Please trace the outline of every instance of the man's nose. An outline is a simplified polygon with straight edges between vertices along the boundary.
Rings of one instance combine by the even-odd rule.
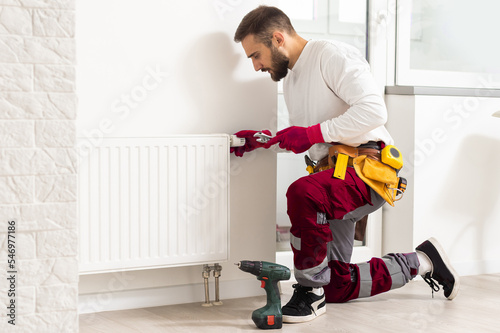
[[[262,69],[263,67],[261,63],[255,60],[253,60],[253,64],[255,71],[258,71]]]

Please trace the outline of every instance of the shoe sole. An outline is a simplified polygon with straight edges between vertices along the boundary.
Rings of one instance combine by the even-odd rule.
[[[449,259],[446,253],[440,244],[435,238],[432,237],[427,240],[436,248],[434,249],[436,249],[447,268],[451,273],[454,278],[455,282],[452,291],[448,297],[446,299],[450,300],[454,299],[457,295],[459,291],[460,287],[460,278],[458,274],[454,269],[451,264]],[[424,252],[420,251],[418,251],[418,252],[427,256]]]
[[[292,316],[284,315],[282,316],[283,320],[283,323],[300,323],[310,321],[316,318],[325,313],[326,313],[326,305],[318,309],[313,313],[307,316]]]

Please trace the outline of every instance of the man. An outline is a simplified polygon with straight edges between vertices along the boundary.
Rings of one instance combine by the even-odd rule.
[[[394,253],[359,264],[350,264],[353,247],[355,222],[381,207],[386,200],[362,180],[353,166],[347,167],[343,179],[332,177],[336,168],[328,163],[329,151],[333,143],[351,147],[357,152],[371,151],[373,159],[380,160],[380,149],[394,141],[384,126],[387,120],[387,110],[366,61],[356,49],[343,43],[322,41],[308,41],[297,34],[286,15],[276,7],[260,6],[245,16],[236,31],[234,40],[241,43],[246,54],[252,61],[256,71],[268,72],[274,81],[284,80],[284,95],[292,126],[281,131],[266,144],[257,142],[253,131],[241,131],[236,134],[247,139],[245,146],[231,149],[239,156],[256,148],[268,148],[275,144],[284,149],[297,153],[308,152],[313,160],[326,167],[316,168],[316,172],[294,182],[287,191],[288,214],[291,221],[291,243],[294,256],[294,274],[297,281],[293,296],[283,308],[283,322],[302,322],[314,319],[326,311],[325,302],[344,302],[357,298],[372,296],[402,286],[420,274],[435,291],[439,290],[438,283],[442,285],[447,299],[453,299],[458,293],[459,279],[438,242],[432,238],[419,245],[413,253]]]

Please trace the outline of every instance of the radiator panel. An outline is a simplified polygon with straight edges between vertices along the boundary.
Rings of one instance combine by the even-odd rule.
[[[79,173],[80,269],[80,274],[189,265],[227,261],[229,250],[229,143],[227,135],[208,135],[161,138],[105,138],[96,147],[83,138],[78,141],[80,159]]]

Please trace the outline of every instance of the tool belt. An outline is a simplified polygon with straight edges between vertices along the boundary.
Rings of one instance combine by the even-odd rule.
[[[353,147],[345,145],[334,145],[330,147],[328,156],[322,159],[315,164],[306,156],[307,169],[310,174],[330,169],[335,168],[333,175],[334,178],[344,179],[347,167],[353,167],[357,175],[361,179],[376,192],[387,202],[394,207],[394,202],[400,200],[406,188],[407,180],[397,175],[399,170],[388,164],[383,162],[383,156],[387,156],[386,152],[379,149],[377,143],[373,142],[359,147]],[[398,149],[392,146],[388,146],[383,149],[387,148],[400,154]],[[385,160],[394,165],[394,161],[387,158]],[[398,156],[400,161],[402,167],[402,157]]]

